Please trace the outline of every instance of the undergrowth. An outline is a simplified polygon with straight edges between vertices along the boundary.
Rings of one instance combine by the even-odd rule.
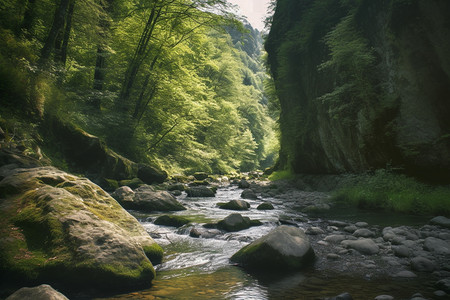
[[[387,170],[378,170],[372,175],[365,175],[347,184],[333,193],[332,198],[335,202],[354,205],[364,209],[372,209],[383,210],[420,215],[441,215],[450,216],[450,186],[433,186],[417,181],[416,179],[399,174],[395,174]]]

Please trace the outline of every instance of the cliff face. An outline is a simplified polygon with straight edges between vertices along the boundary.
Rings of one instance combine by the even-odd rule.
[[[281,106],[280,126],[281,130],[280,164],[282,168],[291,167],[298,173],[330,173],[357,172],[389,166],[403,168],[406,172],[431,179],[450,180],[450,2],[446,0],[379,0],[342,1],[330,0],[317,1],[309,0],[278,0],[272,27],[265,45]]]

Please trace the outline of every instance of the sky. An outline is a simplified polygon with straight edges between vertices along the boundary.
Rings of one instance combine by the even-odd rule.
[[[270,0],[227,0],[233,4],[239,5],[240,9],[239,14],[246,16],[250,24],[255,28],[261,31],[264,29],[264,22],[265,16],[267,12],[267,8]]]

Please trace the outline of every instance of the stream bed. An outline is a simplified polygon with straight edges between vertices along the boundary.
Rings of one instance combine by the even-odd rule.
[[[202,224],[218,222],[235,211],[220,209],[218,203],[239,199],[243,190],[234,185],[228,185],[218,188],[216,197],[200,198],[188,198],[185,193],[176,198],[188,209],[172,214],[184,216],[192,222],[180,228],[154,225],[153,221],[159,216],[168,213],[144,214],[131,211],[165,252],[163,263],[155,267],[157,274],[150,289],[101,299],[303,299],[326,299],[347,292],[355,299],[372,299],[380,295],[390,295],[398,299],[411,299],[414,294],[419,293],[426,299],[441,299],[434,296],[436,282],[450,273],[449,255],[435,255],[433,261],[438,267],[432,272],[411,272],[410,263],[411,257],[429,255],[421,248],[428,231],[432,237],[437,234],[434,226],[426,225],[430,218],[392,215],[384,213],[369,213],[347,208],[332,208],[328,211],[308,215],[300,211],[307,205],[327,203],[327,195],[323,193],[294,191],[280,196],[271,197],[266,195],[255,200],[246,200],[250,205],[250,209],[239,213],[252,219],[261,221],[263,225],[236,232],[226,232],[215,229],[204,228]],[[312,266],[304,270],[296,272],[250,274],[229,261],[230,257],[241,248],[277,227],[282,223],[301,227],[307,233],[317,258]],[[340,244],[341,238],[350,238],[352,234],[348,227],[363,228],[373,233],[372,237],[381,249],[377,255],[364,255],[352,249],[344,249]],[[394,245],[402,245],[403,241],[412,250],[409,257],[396,254]],[[272,203],[275,209],[271,210],[257,210],[256,206],[266,201]],[[391,227],[399,241],[385,240]],[[193,237],[189,234],[194,229],[201,234],[200,238]],[[415,276],[397,276],[400,271],[410,272]],[[441,235],[450,237],[450,230],[442,229]]]

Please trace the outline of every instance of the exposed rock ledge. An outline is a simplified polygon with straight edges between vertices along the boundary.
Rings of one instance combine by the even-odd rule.
[[[17,168],[3,166],[0,170],[0,208],[0,281],[18,284],[31,284],[48,283],[59,289],[65,289],[70,286],[75,286],[79,289],[92,288],[96,290],[126,290],[149,286],[156,273],[152,265],[162,260],[162,250],[139,223],[111,197],[99,187],[87,179],[68,174],[53,167]]]

